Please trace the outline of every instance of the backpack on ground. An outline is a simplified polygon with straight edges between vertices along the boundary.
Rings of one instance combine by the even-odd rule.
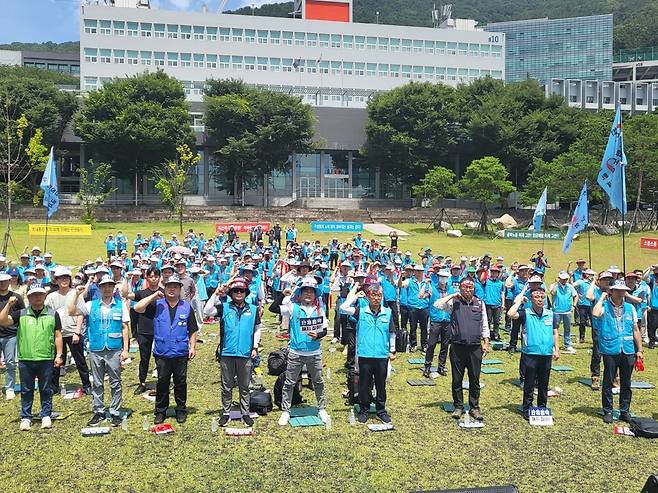
[[[278,376],[274,386],[273,392],[274,396],[274,402],[277,407],[281,410],[282,395],[286,376],[284,372]],[[303,401],[301,394],[301,380],[298,380],[293,389],[293,394],[292,399],[291,406],[296,406],[302,403]]]
[[[654,438],[658,438],[658,421],[650,417],[633,417],[630,421],[629,426],[631,430],[637,437]]]
[[[406,330],[402,328],[398,328],[396,331],[395,340],[396,352],[401,353],[405,352],[407,348],[408,340],[408,334]]]
[[[255,412],[262,416],[272,411],[273,408],[272,397],[271,393],[269,392],[259,390],[251,391],[250,398],[250,412]]]
[[[274,376],[278,376],[285,372],[287,366],[288,350],[287,348],[282,348],[271,352],[268,356],[268,374]]]

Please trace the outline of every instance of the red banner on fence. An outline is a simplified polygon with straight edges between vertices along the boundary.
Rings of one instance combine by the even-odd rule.
[[[264,232],[268,232],[272,223],[266,222],[236,222],[232,223],[216,223],[216,232],[228,232],[232,225],[234,229],[237,233],[244,233],[248,232],[253,228],[254,228],[260,225]]]
[[[640,238],[640,248],[647,249],[651,249],[658,250],[658,239],[656,238]]]

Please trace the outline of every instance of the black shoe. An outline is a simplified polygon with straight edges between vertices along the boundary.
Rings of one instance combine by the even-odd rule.
[[[509,346],[508,351],[509,354],[511,355],[515,353],[516,352],[516,348],[513,346]]]
[[[252,418],[247,413],[246,415],[242,415],[242,419],[245,424],[249,427],[252,427],[254,423],[254,419]]]
[[[136,388],[134,392],[134,395],[139,395],[144,393],[147,389],[145,385],[145,384],[140,383]]]
[[[223,414],[221,418],[220,417],[219,426],[221,427],[225,427],[228,423],[230,420],[230,416],[227,414]]]
[[[430,368],[426,367],[425,367],[422,374],[424,378],[430,378]]]
[[[410,351],[410,352],[415,353],[417,351],[417,347],[415,346],[411,346]]]
[[[603,419],[604,423],[609,424],[613,423],[613,415],[610,413],[605,413],[603,417]]]
[[[176,421],[181,424],[186,422],[187,418],[187,413],[185,412],[176,412]]]
[[[631,414],[628,412],[621,412],[619,418],[619,420],[627,423],[630,423],[631,419]]]
[[[165,414],[163,413],[156,413],[154,419],[154,424],[162,424],[165,420]]]
[[[86,395],[91,395],[92,393],[92,391],[91,387],[83,387],[83,393]]]
[[[527,421],[529,421],[529,411],[527,410],[525,411],[523,411],[523,419]]]
[[[471,417],[479,421],[481,421],[485,418],[479,408],[474,408],[470,409],[469,413]]]
[[[384,423],[388,424],[392,421],[390,417],[386,411],[384,410],[376,414],[378,418],[379,419]]]
[[[448,374],[448,372],[446,368],[440,368],[439,367],[438,372],[441,376],[447,376]]]
[[[361,413],[361,411],[358,415],[358,422],[363,424],[367,422],[368,418],[368,414],[366,413]]]
[[[648,349],[654,349],[655,347],[655,343],[656,342],[652,341],[647,345]]]
[[[104,414],[97,413],[93,415],[93,416],[88,423],[88,426],[96,426],[107,418]]]
[[[120,426],[122,423],[122,419],[121,417],[117,415],[113,415],[111,418],[111,426],[116,427]]]

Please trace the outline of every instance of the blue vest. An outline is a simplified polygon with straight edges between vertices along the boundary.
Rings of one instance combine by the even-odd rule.
[[[104,319],[101,314],[101,299],[92,300],[91,310],[87,318],[89,345],[90,351],[115,350],[121,350],[123,345],[122,322],[122,308],[121,304],[116,302],[111,305],[108,317]]]
[[[488,279],[484,285],[484,296],[483,300],[487,306],[488,305],[498,307],[502,306],[501,296],[504,289],[504,285],[501,279],[492,280],[494,279]]]
[[[317,307],[312,310],[310,315],[306,314],[305,310],[301,308],[299,304],[293,303],[293,310],[289,325],[289,348],[295,351],[304,352],[310,352],[320,350],[320,340],[311,338],[301,330],[302,323],[312,318],[324,318],[324,312]]]
[[[650,277],[649,285],[651,289],[651,299],[650,304],[652,309],[658,309],[658,281],[652,273]]]
[[[602,323],[602,318],[600,317],[592,317],[591,321],[592,325],[592,329],[600,330]],[[595,286],[594,289],[594,301],[592,302],[592,306],[596,305],[601,297],[602,293],[601,289],[597,286]]]
[[[399,302],[400,306],[408,306],[408,288],[402,287],[400,287],[399,292]]]
[[[171,320],[169,314],[169,305],[165,299],[160,299],[156,301],[156,313],[153,321],[154,333],[154,345],[153,352],[154,356],[168,358],[187,356],[189,352],[189,337],[187,324],[187,320],[191,312],[191,306],[187,301],[181,300],[177,304],[174,320]]]
[[[553,330],[553,312],[547,309],[543,309],[542,316],[536,314],[534,310],[530,308],[525,308],[526,321],[522,333],[522,352],[531,355],[538,355],[549,356],[553,354],[554,345]]]
[[[579,284],[575,287],[579,297],[577,305],[580,306],[592,306],[592,303],[586,298],[586,294],[589,289],[591,285],[591,281],[585,280],[581,280]]]
[[[570,313],[573,307],[573,294],[574,290],[570,284],[561,285],[558,281],[553,299],[553,311],[557,313]]]
[[[387,277],[383,276],[380,281],[382,286],[383,291],[383,295],[384,301],[397,301],[397,291],[396,287]]]
[[[418,297],[419,295],[421,285],[424,285],[426,294],[429,287],[430,283],[424,280],[419,283],[415,277],[409,279],[407,298],[407,303],[409,307],[417,309],[424,309],[429,307],[429,298],[425,298],[421,299]]]
[[[379,313],[376,315],[372,313],[369,304],[360,306],[359,311],[359,316],[356,328],[356,348],[358,357],[369,358],[387,358],[390,350],[390,334],[389,330],[392,313],[391,309],[387,307],[381,307]]]
[[[599,349],[600,353],[606,355],[631,354],[635,354],[635,347],[633,335],[633,308],[631,304],[626,302],[623,303],[623,314],[621,324],[618,324],[614,312],[613,306],[610,300],[606,299],[603,304],[604,308],[604,313],[602,317],[594,317],[600,319],[599,335]]]
[[[248,358],[250,356],[253,346],[253,340],[257,311],[257,307],[252,304],[248,304],[240,314],[234,303],[228,302],[223,302],[222,330],[222,344],[221,355]]]
[[[433,287],[432,291],[432,295],[430,299],[429,313],[429,317],[431,322],[446,322],[450,321],[451,317],[450,313],[439,309],[434,306],[435,301],[456,291],[454,289],[450,284],[446,284],[446,289],[443,291],[441,291],[439,286]]]

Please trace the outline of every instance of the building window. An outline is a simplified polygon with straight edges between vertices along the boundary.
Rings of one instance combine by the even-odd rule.
[[[192,39],[192,27],[189,25],[181,25],[180,28],[180,38],[185,40],[189,40]]]
[[[281,71],[281,59],[279,58],[271,58],[269,59],[270,69],[272,71],[277,72]]]
[[[151,65],[151,59],[152,53],[149,51],[142,51],[140,52],[140,56],[141,64],[144,65]]]
[[[334,75],[340,75],[341,73],[341,62],[339,61],[331,61],[331,74]]]
[[[293,65],[293,60],[289,58],[284,58],[282,61],[282,71],[287,72],[292,72],[293,70],[292,63]]]
[[[446,78],[446,68],[444,67],[437,67],[435,68],[436,78],[437,80],[444,81]]]
[[[378,47],[379,51],[388,51],[389,49],[389,39],[380,37],[378,39]]]
[[[435,44],[435,53],[438,55],[444,55],[446,52],[446,42],[444,41],[436,41]]]
[[[206,54],[206,66],[207,68],[216,69],[217,67],[217,55],[213,54]]]
[[[317,61],[315,60],[307,60],[305,61],[306,71],[309,73],[317,73]]]
[[[253,29],[246,29],[245,32],[245,39],[246,43],[253,44],[256,42],[256,31]]]
[[[127,36],[132,37],[138,37],[139,35],[139,24],[136,22],[127,22]]]
[[[47,70],[52,71],[58,72],[58,65],[55,63],[48,63],[47,66]]]
[[[305,33],[301,32],[295,32],[294,35],[294,42],[295,46],[304,46],[305,44]]]
[[[125,51],[123,50],[114,50],[114,63],[122,64],[125,63]]]
[[[165,53],[163,52],[154,52],[154,65],[157,66],[164,66],[165,64]]]
[[[99,31],[101,35],[111,35],[111,21],[109,20],[100,20],[99,25],[100,23],[100,27]]]
[[[193,54],[193,66],[196,68],[203,68],[204,66],[204,58],[205,60],[204,54],[200,54],[197,53]]]
[[[244,61],[245,69],[248,70],[253,71],[256,69],[255,64],[255,57],[251,56],[246,56],[245,58],[244,56]]]
[[[173,67],[177,67],[178,65],[178,53],[171,52],[167,52],[167,66]]]
[[[398,52],[400,51],[401,41],[399,38],[390,38],[390,51],[393,52]]]
[[[364,50],[365,48],[365,36],[355,36],[355,48],[358,50]]]
[[[231,59],[232,63],[232,67],[231,68],[235,70],[242,70],[243,57],[241,56],[232,56]]]
[[[412,67],[408,65],[402,65],[402,68],[401,73],[403,78],[411,78],[412,71]]]
[[[457,53],[457,43],[455,42],[448,42],[447,45],[447,54],[450,55],[456,55]]]
[[[366,40],[366,46],[367,50],[376,50],[377,37],[367,37]]]
[[[353,75],[353,62],[343,62],[343,71],[344,75],[349,75],[349,76]]]
[[[267,71],[268,59],[265,57],[258,57],[257,60],[257,70],[260,71]]]
[[[479,54],[479,44],[474,43],[470,43],[469,46],[469,55],[472,56],[478,56]]]
[[[96,77],[85,77],[84,80],[84,89],[88,91],[92,90],[96,90],[98,87],[98,81]]]
[[[279,45],[281,42],[281,32],[279,31],[270,31],[270,43],[274,45]]]
[[[316,47],[317,45],[317,37],[318,37],[317,33],[306,33],[306,42],[308,47]]]
[[[413,52],[416,53],[422,53],[424,48],[423,49],[424,44],[422,40],[414,40],[413,43]]]
[[[424,67],[424,78],[428,80],[430,80],[434,79],[434,67],[426,67],[428,66]]]
[[[216,41],[217,39],[217,27],[211,27],[209,26],[206,28],[207,40],[212,41]]]
[[[467,55],[468,53],[468,43],[459,43],[458,46],[458,54],[461,55]]]
[[[319,34],[319,46],[322,47],[329,47],[329,38],[330,40],[329,34],[321,34],[323,33]]]
[[[100,63],[111,63],[111,50],[109,49],[100,49],[99,54],[99,59]]]
[[[266,30],[258,30],[257,35],[258,33],[258,44],[267,44],[268,40],[268,31]]]
[[[331,37],[331,47],[334,48],[341,48],[342,44],[342,35],[338,34],[332,34]]]
[[[163,24],[154,24],[154,37],[157,38],[164,38],[165,36],[165,25]]]
[[[319,64],[319,69],[320,73],[324,74],[328,74],[329,72],[330,66],[330,62],[325,60],[321,60]]]
[[[455,68],[449,68],[451,67],[447,68],[447,79],[450,81],[456,81],[457,77],[457,69]]]
[[[127,63],[130,65],[137,65],[138,63],[138,51],[136,50],[128,50],[127,53]]]
[[[285,31],[283,31],[283,44],[287,46],[292,46],[293,42],[293,32]]]
[[[355,75],[360,76],[365,76],[365,65],[367,64],[360,62],[356,62],[354,65],[354,70]]]
[[[220,55],[219,60],[219,68],[225,70],[230,68],[230,56],[226,55]]]
[[[203,26],[193,26],[194,38],[196,40],[203,40],[205,36],[205,27]]]
[[[232,41],[235,42],[242,42],[243,40],[243,29],[239,28],[232,28]]]
[[[486,44],[480,44],[480,56],[487,57],[491,56],[490,55],[490,45]]]
[[[343,35],[343,48],[348,49],[353,49],[354,36],[352,35]]]
[[[113,21],[114,35],[117,36],[124,36],[125,32],[125,22],[123,21],[115,21],[117,20]]]
[[[180,56],[180,63],[181,67],[190,67],[191,65],[191,57],[192,59],[191,53],[181,53]]]
[[[97,20],[93,19],[85,19],[84,22],[84,32],[87,34],[97,34],[97,24],[98,24]]]
[[[391,64],[390,67],[390,76],[395,78],[400,77],[400,65],[395,64]]]
[[[79,75],[80,73],[80,66],[78,65],[71,65],[70,68],[71,74],[74,75]]]
[[[410,39],[402,39],[401,46],[401,52],[407,52],[407,53],[411,52],[412,42]]]
[[[178,25],[173,25],[167,24],[167,37],[171,39],[177,39],[178,37]]]
[[[380,77],[388,77],[389,65],[387,64],[378,64],[377,69],[378,69],[377,74]],[[374,70],[375,67],[371,67],[373,68],[372,73],[370,69],[371,69],[370,64],[368,64],[368,75],[375,75]]]
[[[140,23],[140,33],[142,37],[151,37],[152,35],[151,28],[152,30],[152,24],[150,23]]]
[[[219,38],[220,42],[229,42],[230,40],[230,28],[219,28]]]
[[[501,57],[502,49],[503,48],[499,45],[492,45],[491,48],[491,53],[492,57],[496,57],[497,58]]]
[[[90,63],[96,63],[97,61],[97,56],[98,52],[96,48],[84,48],[84,56],[85,62]]]

